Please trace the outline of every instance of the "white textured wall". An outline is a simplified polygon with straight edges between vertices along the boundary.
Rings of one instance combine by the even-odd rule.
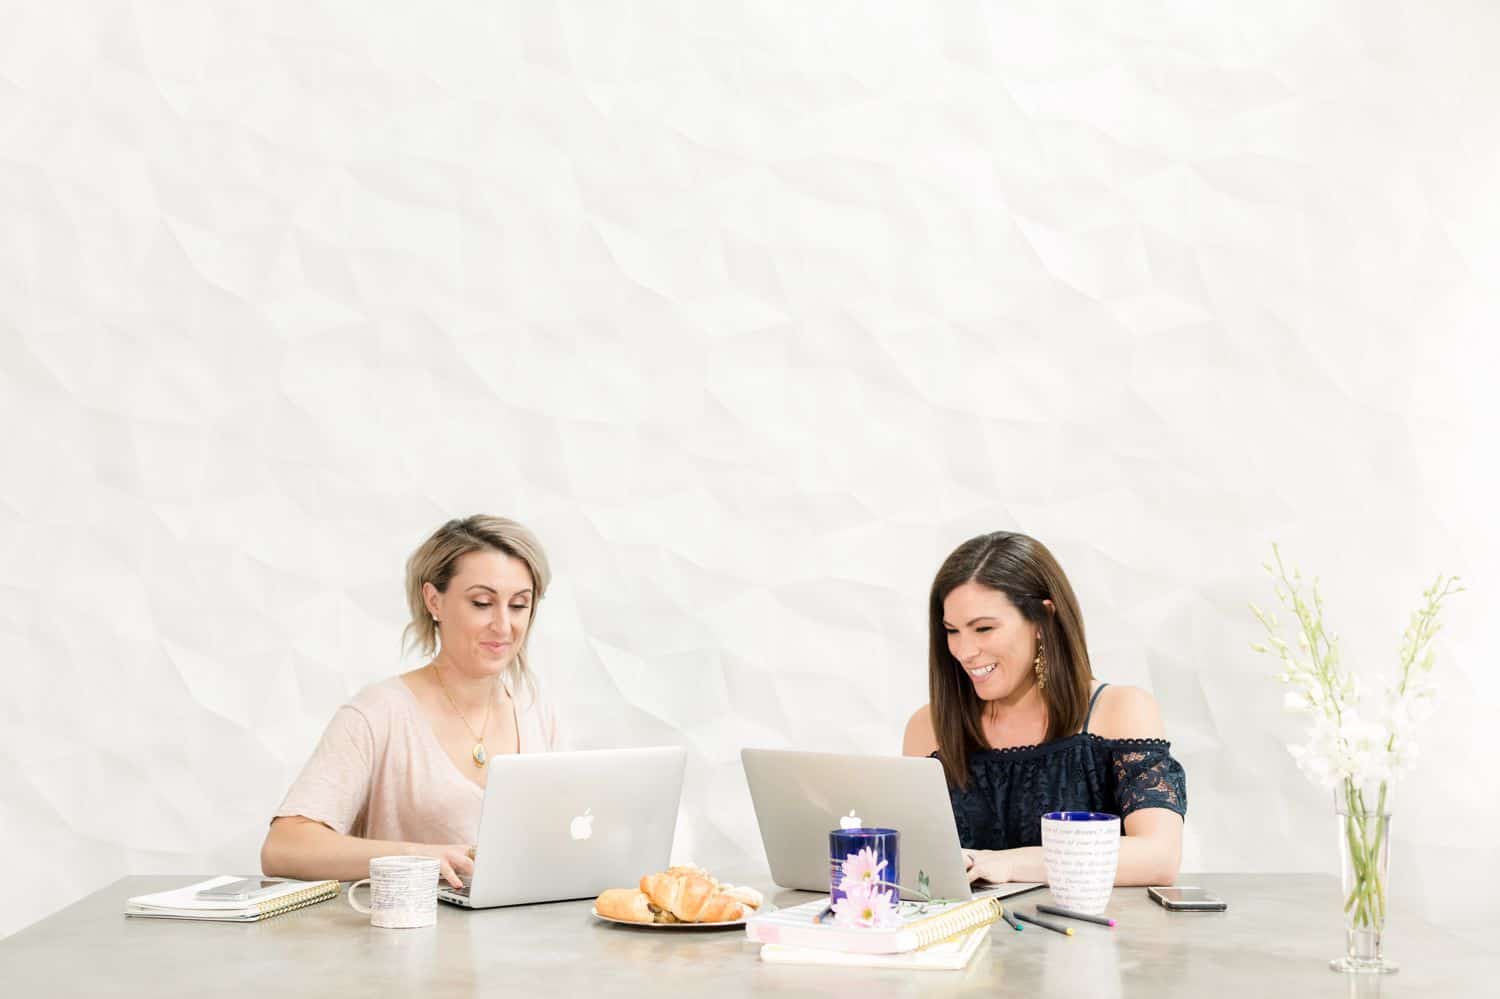
[[[1500,820],[1491,733],[1500,692],[1491,619],[1500,552],[1494,471],[1496,322],[1500,317],[1500,18],[1491,4],[800,4],[757,13],[732,4],[50,2],[4,4],[0,42],[0,420],[0,936],[126,873],[250,870],[269,813],[341,698],[398,668],[402,559],[444,517],[487,510],[531,523],[552,550],[558,584],[539,612],[535,660],[585,746],[684,741],[692,758],[677,854],[714,864],[761,851],[736,755],[743,744],[891,752],[925,688],[923,600],[934,569],[953,545],[985,529],[1024,529],[1052,545],[1080,591],[1100,674],[1154,691],[1189,777],[1188,870],[1332,870],[1331,802],[1294,771],[1272,663],[1247,652],[1270,538],[1323,581],[1351,663],[1387,670],[1421,586],[1441,569],[1468,577],[1440,646],[1444,699],[1398,807],[1396,887],[1424,911],[1493,916],[1500,881],[1473,824]]]

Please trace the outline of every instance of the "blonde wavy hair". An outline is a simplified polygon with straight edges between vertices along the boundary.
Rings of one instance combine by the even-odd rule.
[[[403,633],[403,651],[414,649],[429,657],[438,650],[438,630],[423,597],[423,584],[430,583],[440,592],[446,592],[461,557],[472,552],[494,550],[514,557],[525,563],[532,577],[533,589],[531,622],[535,620],[536,609],[550,582],[550,566],[539,540],[529,529],[510,519],[485,515],[476,515],[446,522],[417,548],[407,560],[405,583],[410,619]],[[530,624],[510,668],[512,679],[524,682],[534,692],[534,677],[527,664],[526,651],[531,631]]]

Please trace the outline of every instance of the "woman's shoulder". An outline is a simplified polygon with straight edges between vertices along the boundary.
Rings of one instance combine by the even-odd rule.
[[[360,689],[343,707],[352,710],[372,725],[388,725],[392,719],[408,715],[415,704],[415,696],[401,675],[374,682]]]
[[[903,755],[912,756],[928,756],[937,751],[938,747],[929,704],[924,704],[914,712],[907,724],[903,738]]]
[[[1104,684],[1097,692],[1097,698],[1088,725],[1089,732],[1105,739],[1165,739],[1165,733],[1159,709],[1154,698],[1149,692],[1137,687],[1117,684]]]

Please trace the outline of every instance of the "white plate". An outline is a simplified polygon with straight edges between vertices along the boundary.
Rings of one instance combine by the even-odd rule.
[[[591,915],[602,921],[624,926],[643,929],[669,930],[717,929],[743,927],[747,919],[707,923],[646,923],[617,919],[602,915],[596,908],[591,906]],[[776,907],[766,904],[757,913],[770,911]]]

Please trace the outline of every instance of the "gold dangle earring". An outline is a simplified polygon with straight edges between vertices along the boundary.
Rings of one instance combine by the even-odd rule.
[[[1033,664],[1038,690],[1044,690],[1046,685],[1046,661],[1044,647],[1041,637],[1039,633],[1036,656]]]

